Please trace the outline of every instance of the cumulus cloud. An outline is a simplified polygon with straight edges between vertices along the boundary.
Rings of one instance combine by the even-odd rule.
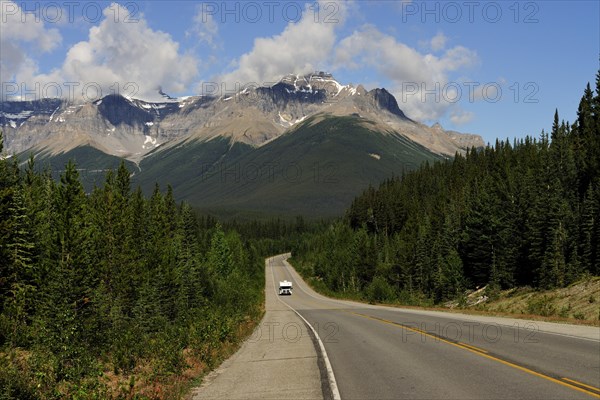
[[[449,73],[476,65],[479,61],[477,53],[462,46],[456,46],[445,51],[439,56],[429,53],[424,54],[386,34],[382,33],[372,25],[366,25],[340,41],[335,54],[337,66],[355,68],[367,66],[374,68],[392,82],[391,91],[396,95],[401,107],[412,118],[419,120],[437,120],[452,108],[456,108],[455,104],[457,100],[455,83],[449,81]],[[445,45],[445,41],[439,33],[436,42],[437,46]]]
[[[107,8],[103,11],[105,18],[99,25],[90,29],[88,40],[77,43],[68,52],[61,71],[66,79],[84,84],[91,82],[97,83],[107,95],[118,85],[122,88],[131,83],[139,88],[134,96],[143,98],[152,97],[160,87],[167,92],[176,93],[183,91],[192,81],[197,74],[197,62],[193,56],[179,53],[179,44],[173,40],[169,34],[151,29],[142,17],[135,24],[110,18],[113,12]],[[123,7],[114,4],[110,7]],[[123,9],[123,14],[128,11]]]
[[[3,0],[0,9],[0,25],[2,29],[1,41],[26,42],[35,43],[39,49],[45,52],[53,50],[61,42],[62,38],[57,29],[46,29],[43,20],[36,16],[34,12],[24,12],[18,4],[10,0],[9,1]]]
[[[473,112],[466,111],[458,109],[452,111],[450,117],[450,121],[455,124],[458,125],[462,125],[467,123],[473,120],[474,116],[475,116]]]
[[[180,53],[178,43],[173,40],[169,34],[151,29],[143,17],[133,21],[111,18],[116,11],[126,16],[129,12],[119,4],[111,4],[102,11],[104,18],[100,24],[89,29],[88,39],[75,44],[68,51],[62,66],[46,74],[38,74],[37,64],[12,46],[4,46],[5,32],[12,32],[8,35],[9,45],[18,40],[36,41],[42,50],[49,50],[59,42],[60,34],[55,30],[48,30],[37,24],[24,24],[20,19],[9,19],[11,25],[2,26],[2,73],[4,77],[4,70],[10,68],[7,76],[11,76],[19,83],[23,83],[30,87],[56,82],[65,90],[60,94],[64,96],[89,99],[117,92],[139,98],[158,99],[158,90],[162,89],[168,93],[178,93],[188,88],[197,75],[197,61],[192,55]],[[65,82],[72,88],[77,85],[74,91],[65,86]],[[81,91],[86,86],[92,90]],[[42,97],[48,93],[41,92]]]
[[[311,4],[306,5],[301,19],[296,22],[290,22],[282,33],[274,36],[255,39],[252,50],[244,54],[233,62],[233,71],[214,78],[217,82],[221,82],[227,87],[243,86],[248,84],[272,82],[289,73],[301,74],[325,68],[336,42],[336,29],[344,23],[350,3],[342,1],[320,1],[321,12]]]
[[[213,17],[213,15],[205,12],[201,9],[199,9],[193,20],[194,24],[190,30],[185,33],[189,36],[195,36],[199,42],[207,45],[213,49],[217,47],[217,40],[219,31],[219,27]]]
[[[446,47],[446,43],[448,38],[442,33],[440,32],[433,37],[430,42],[430,46],[432,50],[432,51],[436,52],[442,50]]]
[[[0,5],[0,74],[3,82],[18,81],[20,74],[29,77],[36,75],[38,71],[38,66],[36,62],[29,54],[37,52],[41,53],[50,52],[60,45],[62,41],[62,37],[57,29],[46,27],[42,19],[35,17],[34,13],[23,11],[17,3],[3,0]]]

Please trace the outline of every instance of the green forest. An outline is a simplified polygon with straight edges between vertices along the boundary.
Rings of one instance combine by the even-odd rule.
[[[370,187],[354,201],[343,219],[321,233],[304,235],[295,245],[293,251],[294,265],[315,287],[328,294],[379,301],[429,305],[460,297],[467,290],[488,285],[489,291],[524,286],[544,289],[561,287],[591,275],[600,275],[600,71],[597,76],[595,93],[587,84],[577,111],[577,120],[571,124],[560,119],[557,110],[550,132],[542,132],[539,138],[500,141],[483,149],[473,149],[450,160],[425,165],[416,171],[385,181],[377,188]]]
[[[170,187],[164,194],[157,187],[150,198],[144,198],[140,190],[131,192],[129,173],[123,163],[117,172],[108,172],[104,186],[85,194],[75,165],[69,162],[56,183],[49,172],[36,173],[32,158],[26,168],[20,168],[17,160],[0,160],[0,398],[34,399],[77,398],[131,398],[132,393],[147,393],[142,398],[164,398],[161,387],[152,383],[167,382],[194,363],[208,369],[218,361],[229,344],[233,345],[250,332],[262,315],[265,251],[244,240],[232,230],[225,230],[211,218],[198,218],[187,204],[176,204]],[[177,398],[177,393],[170,392],[168,397]]]

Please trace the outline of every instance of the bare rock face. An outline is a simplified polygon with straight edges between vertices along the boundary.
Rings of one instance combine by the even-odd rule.
[[[359,116],[382,132],[398,133],[436,153],[451,156],[473,146],[480,147],[484,145],[480,136],[443,130],[439,124],[430,127],[411,120],[402,111],[393,95],[384,89],[374,89],[367,92],[362,86],[342,85],[330,74],[321,72],[304,75],[287,75],[273,86],[245,88],[234,95],[222,96],[196,96],[179,99],[174,99],[162,94],[160,102],[150,102],[112,94],[94,102],[76,105],[60,99],[44,99],[26,102],[0,102],[0,127],[3,131],[7,150],[14,153],[47,151],[58,154],[82,145],[90,145],[106,153],[138,162],[148,153],[160,146],[169,147],[188,140],[208,140],[220,136],[258,147],[280,136],[308,117],[320,114]]]

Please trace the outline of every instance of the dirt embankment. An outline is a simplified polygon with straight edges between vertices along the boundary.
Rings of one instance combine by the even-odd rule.
[[[467,295],[464,305],[456,301],[445,303],[448,308],[488,312],[493,314],[519,316],[559,322],[579,323],[595,325],[600,325],[600,277],[591,277],[564,288],[542,291],[537,290],[527,287],[495,292],[482,288]]]

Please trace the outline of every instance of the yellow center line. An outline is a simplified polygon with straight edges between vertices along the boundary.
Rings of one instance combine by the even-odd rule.
[[[585,384],[581,382],[564,377],[562,379],[569,382],[573,383],[580,386],[588,388],[595,391],[600,392],[600,388],[595,387],[590,385]]]
[[[414,328],[389,320],[355,312],[350,312],[353,314],[361,317],[378,321],[396,326],[428,336],[454,346],[471,352],[480,356],[503,364],[530,374],[547,380],[569,388],[589,395],[596,398],[600,399],[600,394],[595,393],[574,385],[535,371],[528,368],[499,358],[485,353],[478,349],[478,350],[473,349],[462,343],[453,342],[419,329]],[[580,385],[590,388],[590,386],[584,385],[578,382],[563,378],[565,380],[575,382]],[[599,389],[591,387],[594,391]]]
[[[487,353],[489,352],[485,350],[472,345],[467,344],[465,343],[459,342],[458,344],[483,353]]]

